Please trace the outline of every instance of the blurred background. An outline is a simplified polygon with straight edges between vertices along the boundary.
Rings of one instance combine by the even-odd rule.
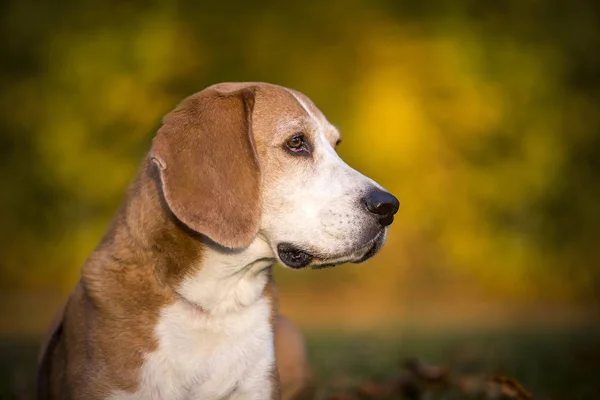
[[[600,391],[590,374],[600,360],[599,322],[600,290],[600,3],[594,1],[474,0],[385,1],[267,2],[132,1],[6,0],[0,4],[0,324],[2,376],[0,396],[26,396],[37,343],[53,313],[78,279],[79,269],[104,232],[147,150],[161,119],[181,98],[220,81],[266,81],[298,89],[309,96],[342,132],[341,156],[352,166],[381,183],[401,200],[401,208],[382,253],[367,263],[326,270],[295,272],[276,268],[282,310],[307,333],[309,350],[318,374],[329,377],[379,374],[395,362],[381,353],[397,352],[441,363],[473,343],[488,369],[512,374],[543,395],[588,399]],[[373,346],[373,337],[387,346],[384,352]]]

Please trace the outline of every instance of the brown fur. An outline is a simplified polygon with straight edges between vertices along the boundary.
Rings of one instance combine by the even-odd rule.
[[[201,264],[206,238],[200,232],[219,244],[230,247],[246,246],[258,231],[261,176],[257,158],[269,145],[266,138],[253,136],[252,131],[263,132],[266,126],[273,123],[270,108],[275,105],[284,112],[297,113],[301,111],[288,92],[262,84],[221,84],[207,89],[183,101],[165,120],[155,139],[151,153],[144,161],[138,174],[128,191],[124,203],[98,246],[83,266],[80,280],[52,327],[41,356],[38,377],[38,399],[101,399],[117,389],[133,393],[139,387],[138,376],[145,355],[157,347],[153,332],[161,309],[179,298],[174,289]],[[275,322],[276,308],[274,288],[271,281],[265,289],[265,295],[273,299],[272,321],[278,338],[290,336],[289,345],[277,350],[276,358],[296,371],[306,370],[303,345],[294,327]],[[274,368],[272,373],[274,386],[273,399],[279,399],[279,373],[287,385],[296,385],[305,375]],[[268,93],[267,102],[253,112],[255,93]],[[284,388],[284,398],[294,392]]]
[[[65,308],[60,340],[52,346],[53,360],[45,364],[46,372],[54,376],[47,389],[51,395],[46,398],[96,399],[107,395],[113,390],[135,391],[137,387],[137,375],[142,363],[143,354],[153,351],[156,345],[153,333],[160,309],[175,299],[173,288],[183,279],[188,267],[200,259],[202,245],[198,236],[181,225],[161,203],[155,168],[146,160],[141,172],[130,190],[125,203],[98,247],[83,266],[81,277]]]
[[[293,325],[291,321],[280,315],[276,318],[275,327],[275,336],[274,340],[280,383],[282,399],[290,399],[295,398],[305,390],[311,386],[313,380],[308,365],[304,340],[299,330]]]
[[[247,247],[258,232],[260,213],[260,170],[252,141],[252,110],[254,102],[254,88],[249,87],[237,91],[206,90],[189,97],[164,119],[164,123],[154,140],[150,158],[159,166],[163,193],[170,208],[178,219],[197,232],[201,232],[216,242],[227,247]],[[236,190],[221,190],[222,186]]]

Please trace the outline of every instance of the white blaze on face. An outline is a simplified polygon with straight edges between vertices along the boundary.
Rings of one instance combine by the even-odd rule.
[[[350,167],[336,153],[334,145],[339,138],[339,133],[314,106],[312,107],[294,92],[290,91],[306,113],[306,119],[297,125],[302,126],[311,149],[310,157],[286,154],[285,170],[267,179],[263,191],[263,213],[261,230],[273,246],[282,243],[289,243],[311,254],[317,259],[327,263],[335,261],[355,261],[365,254],[375,241],[384,239],[386,231],[372,214],[367,211],[363,199],[368,192],[375,189],[382,189],[379,185]],[[293,122],[283,121],[278,129],[289,130]]]

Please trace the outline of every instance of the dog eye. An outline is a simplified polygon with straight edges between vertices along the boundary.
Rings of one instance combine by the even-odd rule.
[[[286,146],[293,152],[301,152],[306,150],[306,145],[305,141],[304,136],[303,134],[298,134],[294,136],[291,139],[286,142]]]

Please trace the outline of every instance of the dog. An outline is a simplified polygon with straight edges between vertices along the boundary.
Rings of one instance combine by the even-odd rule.
[[[165,117],[118,213],[97,247],[82,266],[80,279],[51,328],[40,356],[37,389],[38,399],[189,400],[263,400],[292,397],[308,377],[302,337],[292,323],[277,315],[277,301],[270,268],[278,262],[291,269],[324,268],[347,262],[363,263],[381,249],[400,202],[375,182],[349,167],[335,152],[341,136],[309,98],[298,91],[266,83],[221,83],[207,88],[185,99]]]

